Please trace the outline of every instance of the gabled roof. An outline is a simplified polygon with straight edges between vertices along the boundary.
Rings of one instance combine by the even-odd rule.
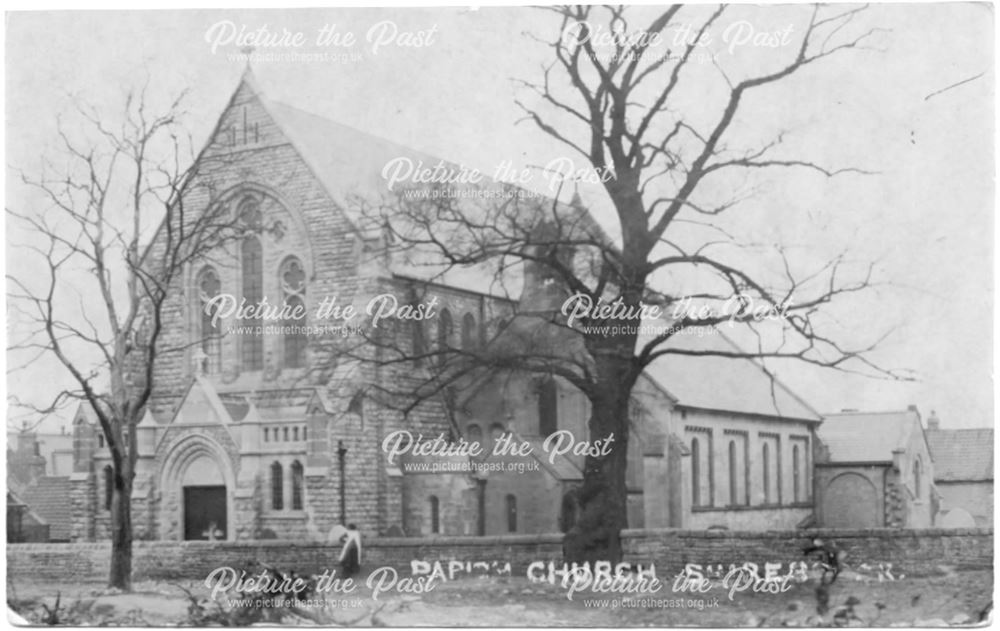
[[[934,462],[934,473],[935,481],[953,482],[964,481],[992,481],[994,477],[993,472],[994,450],[994,433],[992,428],[978,428],[974,429],[927,429],[925,434]]]
[[[913,432],[921,431],[919,415],[915,410],[908,409],[900,411],[827,414],[818,429],[818,436],[828,448],[831,462],[885,463],[893,461],[893,451],[905,448]]]
[[[371,200],[389,192],[382,176],[386,163],[396,158],[405,157],[415,161],[423,161],[428,168],[438,163],[439,159],[328,119],[267,98],[258,88],[255,93],[267,111],[325,188],[356,225],[360,223],[355,204],[350,203],[349,196],[358,195]],[[457,166],[446,162],[450,166]]]
[[[280,102],[267,98],[248,69],[233,97],[245,86],[257,99],[324,188],[359,233],[368,237],[376,236],[381,228],[363,217],[356,198],[364,199],[368,204],[378,204],[384,197],[392,195],[383,172],[391,161],[405,157],[417,168],[433,168],[439,164],[455,172],[463,171],[463,166]],[[519,266],[506,266],[500,271],[490,264],[447,267],[436,250],[416,247],[394,255],[389,262],[390,272],[408,277],[502,298],[519,295],[521,288]],[[560,203],[558,208],[577,219],[570,224],[594,237],[607,240],[606,234],[581,205]],[[531,193],[527,198],[537,200],[537,209],[550,211],[554,200]],[[482,183],[491,187],[519,190],[513,185],[499,182],[482,172]],[[456,183],[453,188],[466,189],[476,185]]]
[[[228,405],[224,402],[209,380],[197,374],[182,398],[171,419],[169,424],[209,424],[216,423],[226,425],[238,421],[233,416],[232,412],[241,412],[246,413],[246,409],[235,402],[234,398],[228,397]]]
[[[19,498],[28,505],[32,511],[44,520],[49,526],[49,536],[51,540],[61,541],[70,539],[72,522],[71,515],[70,488],[70,478],[45,476],[38,479],[36,483],[26,488]]]
[[[440,162],[449,168],[461,168],[456,164],[267,98],[248,70],[233,97],[245,86],[259,101],[329,194],[339,205],[349,220],[364,234],[370,234],[374,226],[365,226],[349,197],[356,196],[376,201],[389,192],[382,174],[387,162],[402,156],[430,168]],[[819,422],[820,415],[754,360],[710,357],[666,356],[647,369],[651,376],[684,406],[714,410]],[[435,263],[431,253],[416,250],[389,262],[390,272],[412,278],[442,283],[456,288],[505,297],[516,296],[521,288],[519,275],[502,276],[503,287],[496,285],[492,271],[466,267],[447,269]],[[738,347],[720,333],[703,337],[681,335],[671,342],[676,345],[693,345],[700,350],[715,348],[730,352]],[[577,219],[580,230],[604,240],[608,238],[586,211],[575,203],[559,204]],[[547,208],[553,200],[540,199]]]
[[[750,358],[736,358],[707,355],[668,355],[658,359],[646,368],[647,374],[669,393],[679,406],[719,411],[760,415],[777,418],[813,421],[821,421],[821,415],[793,392],[757,360]],[[709,335],[677,334],[666,343],[671,347],[689,351],[730,353],[745,352],[719,329],[715,327]],[[650,340],[640,335],[639,346]]]

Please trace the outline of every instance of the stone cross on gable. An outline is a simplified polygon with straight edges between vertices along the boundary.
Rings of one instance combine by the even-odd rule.
[[[251,66],[252,55],[255,50],[255,46],[245,46],[240,49],[242,53],[246,56],[246,68],[249,70]]]

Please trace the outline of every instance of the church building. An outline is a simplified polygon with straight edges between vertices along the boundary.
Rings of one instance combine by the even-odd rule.
[[[387,253],[385,235],[362,220],[358,205],[385,191],[382,168],[400,155],[433,164],[437,159],[267,98],[248,70],[235,90],[199,160],[217,159],[210,187],[194,190],[184,200],[189,210],[220,202],[251,229],[247,236],[191,267],[165,307],[164,351],[155,368],[155,394],[137,431],[138,459],[132,506],[136,539],[169,540],[324,539],[336,524],[354,523],[367,536],[475,535],[566,531],[574,522],[584,457],[572,453],[548,454],[544,442],[561,429],[585,440],[590,403],[562,378],[534,376],[469,384],[453,406],[429,399],[406,414],[379,401],[378,384],[404,384],[425,368],[417,363],[393,366],[338,356],[324,339],[358,340],[357,331],[309,319],[325,306],[364,305],[385,294],[436,302],[436,318],[393,328],[414,350],[447,346],[473,350],[495,341],[516,313],[530,312],[541,290],[527,272],[519,296],[502,295],[473,273],[440,276]],[[636,387],[627,476],[629,527],[776,529],[808,524],[813,515],[813,455],[820,415],[753,360],[666,357],[651,366]],[[102,540],[109,532],[110,460],[92,411],[81,406],[73,421],[73,459],[69,482],[73,541]],[[485,455],[471,464],[468,456],[389,458],[383,443],[404,430],[413,436],[482,443],[510,440],[532,444],[531,455],[517,459]],[[224,295],[242,296],[247,302],[304,307],[302,318],[272,328],[212,306]],[[679,344],[732,346],[723,329],[701,336],[686,336]]]

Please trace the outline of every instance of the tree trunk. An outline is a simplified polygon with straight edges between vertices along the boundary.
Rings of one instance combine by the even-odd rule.
[[[125,591],[131,591],[132,583],[132,547],[131,496],[131,482],[116,468],[114,475],[110,516],[111,520],[111,536],[112,544],[110,570],[109,587],[117,588]]]
[[[598,561],[608,561],[616,565],[622,558],[620,531],[627,527],[627,502],[626,479],[629,407],[628,392],[610,384],[592,401],[592,412],[589,422],[590,440],[602,440],[613,434],[614,438],[607,456],[586,456],[583,483],[579,494],[580,510],[576,524],[566,534],[564,541],[564,554],[566,562],[585,563],[591,566]]]

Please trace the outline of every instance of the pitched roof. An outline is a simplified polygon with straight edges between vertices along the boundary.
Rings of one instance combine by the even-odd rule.
[[[363,217],[354,198],[361,198],[374,204],[390,192],[383,173],[390,161],[407,158],[416,168],[430,169],[440,164],[453,173],[472,171],[458,164],[356,129],[329,119],[268,98],[258,86],[252,74],[247,72],[242,81],[253,93],[351,223],[364,235],[382,229]],[[390,271],[405,277],[444,284],[454,288],[505,298],[520,295],[522,280],[518,265],[497,268],[495,263],[458,266],[447,265],[436,248],[415,246],[394,254],[389,263]],[[607,238],[602,229],[580,205],[559,203],[557,207],[576,218],[569,229],[583,231],[596,238]],[[533,209],[551,211],[551,199],[532,193],[525,198],[539,202],[525,206],[523,212]],[[520,191],[515,185],[498,182],[482,172],[482,184]],[[456,189],[474,189],[474,184],[455,183],[449,186]],[[467,206],[467,212],[472,212],[472,206]]]
[[[994,432],[992,428],[977,428],[975,429],[929,429],[925,433],[934,463],[934,473],[935,481],[993,481]]]
[[[779,418],[820,421],[821,415],[792,391],[755,359],[705,355],[667,355],[655,360],[645,371],[658,383],[682,406],[729,412],[755,414]],[[675,335],[669,342],[670,347],[688,351],[732,353],[744,351],[719,329],[715,328],[712,333],[703,335],[687,334]],[[639,344],[646,343],[640,335]]]
[[[456,164],[267,98],[249,71],[242,81],[255,95],[327,191],[340,205],[350,221],[365,232],[362,219],[351,207],[349,196],[377,199],[389,191],[382,174],[387,162],[402,156],[430,168],[440,163],[453,170],[462,168]],[[754,360],[711,357],[667,356],[647,369],[658,382],[686,406],[725,411],[758,414],[772,417],[820,421],[820,415]],[[457,288],[504,297],[517,296],[522,286],[519,274],[503,274],[498,283],[492,271],[469,267],[443,268],[430,253],[415,250],[405,253],[405,259],[390,261],[391,271],[408,277],[437,282]],[[739,350],[733,342],[720,333],[703,337],[677,336],[678,345],[694,344],[698,350],[719,349],[729,352]],[[586,211],[573,205],[558,204],[573,214],[584,232],[606,239],[603,232]]]
[[[70,540],[71,524],[70,477],[56,477],[46,476],[38,479],[35,484],[24,489],[21,495],[21,500],[27,503],[31,510],[45,521],[50,526],[49,535],[51,540]]]
[[[261,91],[255,88],[255,93],[269,114],[330,194],[357,226],[360,218],[354,211],[355,205],[349,202],[349,196],[356,195],[371,199],[388,192],[382,173],[387,162],[395,158],[406,157],[416,162],[421,160],[428,168],[440,161],[428,155],[283,103],[267,99]]]
[[[838,413],[826,415],[823,422],[817,430],[820,440],[829,448],[830,462],[866,462],[879,463],[893,461],[893,451],[905,447],[912,431],[920,431],[919,415],[913,410],[855,413]]]

